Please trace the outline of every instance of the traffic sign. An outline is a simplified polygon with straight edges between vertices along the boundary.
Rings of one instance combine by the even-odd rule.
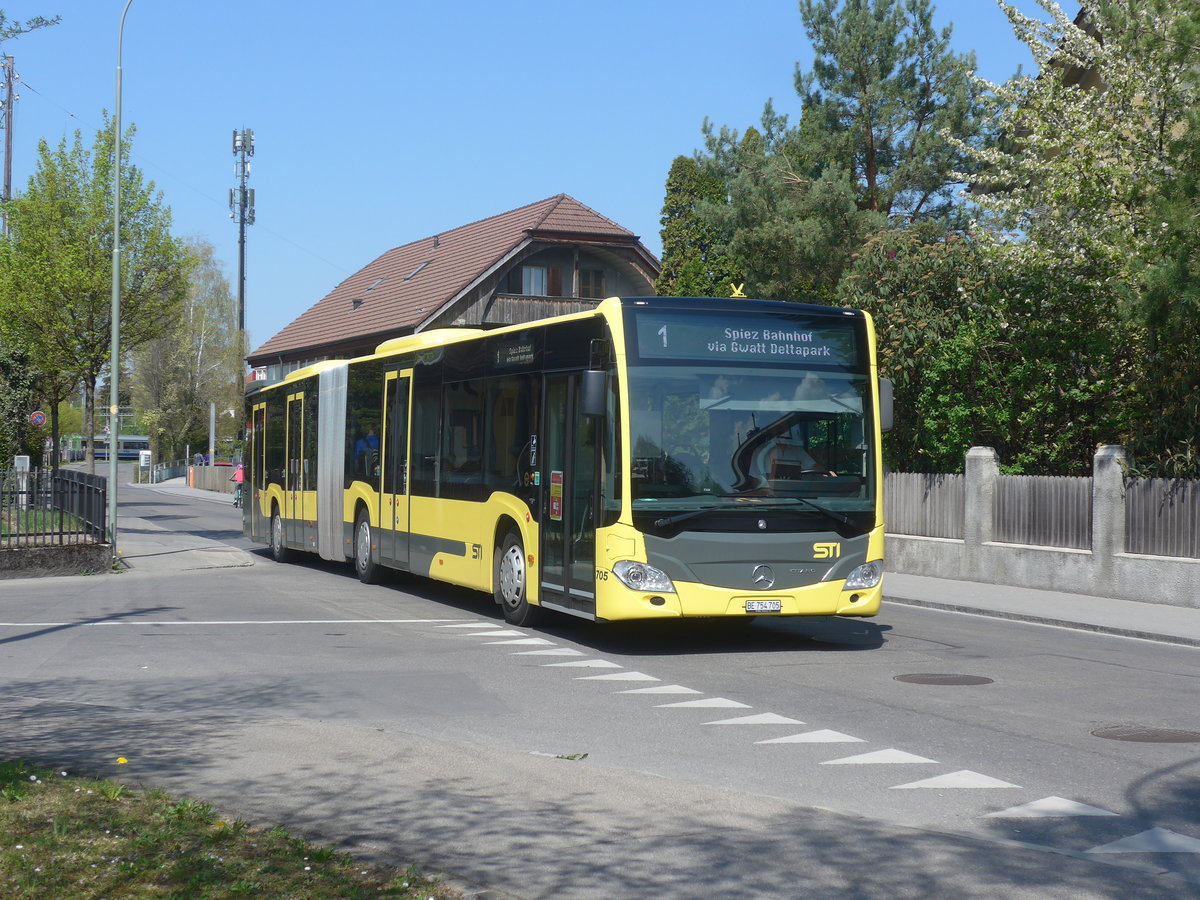
[[[37,427],[41,427],[45,425],[47,420],[46,414],[41,411],[35,411],[30,416],[30,420],[31,424]]]

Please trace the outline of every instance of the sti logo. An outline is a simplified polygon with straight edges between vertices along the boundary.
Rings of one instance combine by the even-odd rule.
[[[832,542],[830,543],[814,543],[813,548],[813,559],[832,559],[840,557],[841,549],[840,543]]]

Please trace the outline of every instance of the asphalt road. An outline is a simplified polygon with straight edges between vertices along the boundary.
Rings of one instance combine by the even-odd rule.
[[[1131,742],[1094,736],[1108,726],[1200,732],[1200,649],[894,605],[874,620],[774,620],[741,627],[715,622],[600,627],[561,618],[538,630],[508,628],[486,597],[413,579],[367,588],[353,579],[350,568],[312,560],[281,567],[239,536],[238,513],[227,504],[131,487],[122,491],[123,526],[167,530],[252,550],[253,566],[0,582],[0,753],[170,788],[256,822],[281,822],[369,856],[443,870],[488,897],[553,898],[1032,897],[1200,897],[1200,743]]]

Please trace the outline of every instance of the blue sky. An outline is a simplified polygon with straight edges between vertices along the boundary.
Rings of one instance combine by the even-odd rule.
[[[257,223],[247,230],[246,317],[252,348],[261,344],[345,278],[390,248],[564,192],[637,233],[657,253],[665,176],[674,157],[699,148],[703,118],[742,129],[757,122],[767,98],[795,120],[794,68],[812,59],[795,0],[608,0],[604,2],[347,0],[334,4],[304,0],[134,0],[126,18],[123,59],[123,120],[137,125],[133,157],[173,209],[176,234],[201,236],[214,244],[234,283],[237,263],[237,227],[228,214],[228,191],[235,183],[232,130],[250,126],[257,137],[250,184],[256,191]],[[39,138],[55,143],[80,128],[88,145],[115,98],[117,31],[124,0],[23,0],[1,6],[11,19],[60,14],[63,23],[5,43],[20,79],[13,123],[13,186],[20,192],[34,168]],[[999,81],[1032,62],[993,0],[940,0],[935,21],[954,25],[954,46],[976,52],[980,75]],[[1017,0],[1022,11],[1040,13],[1035,0]],[[1063,7],[1073,16],[1079,3],[1067,0]]]

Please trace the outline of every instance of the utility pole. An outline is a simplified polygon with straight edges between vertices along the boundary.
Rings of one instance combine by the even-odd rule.
[[[255,223],[255,191],[246,187],[250,172],[249,158],[254,156],[254,135],[252,130],[244,128],[233,132],[233,152],[235,159],[235,175],[239,185],[229,191],[230,217],[237,220],[239,227],[238,296],[238,321],[239,341],[245,329],[245,249],[246,227]]]
[[[4,151],[3,188],[2,200],[6,203],[12,198],[12,148],[13,140],[12,131],[14,102],[16,98],[14,94],[14,57],[5,55],[0,61],[0,66],[3,70],[4,89],[3,108]],[[8,237],[8,226],[7,211],[5,210],[0,227],[4,236]]]

